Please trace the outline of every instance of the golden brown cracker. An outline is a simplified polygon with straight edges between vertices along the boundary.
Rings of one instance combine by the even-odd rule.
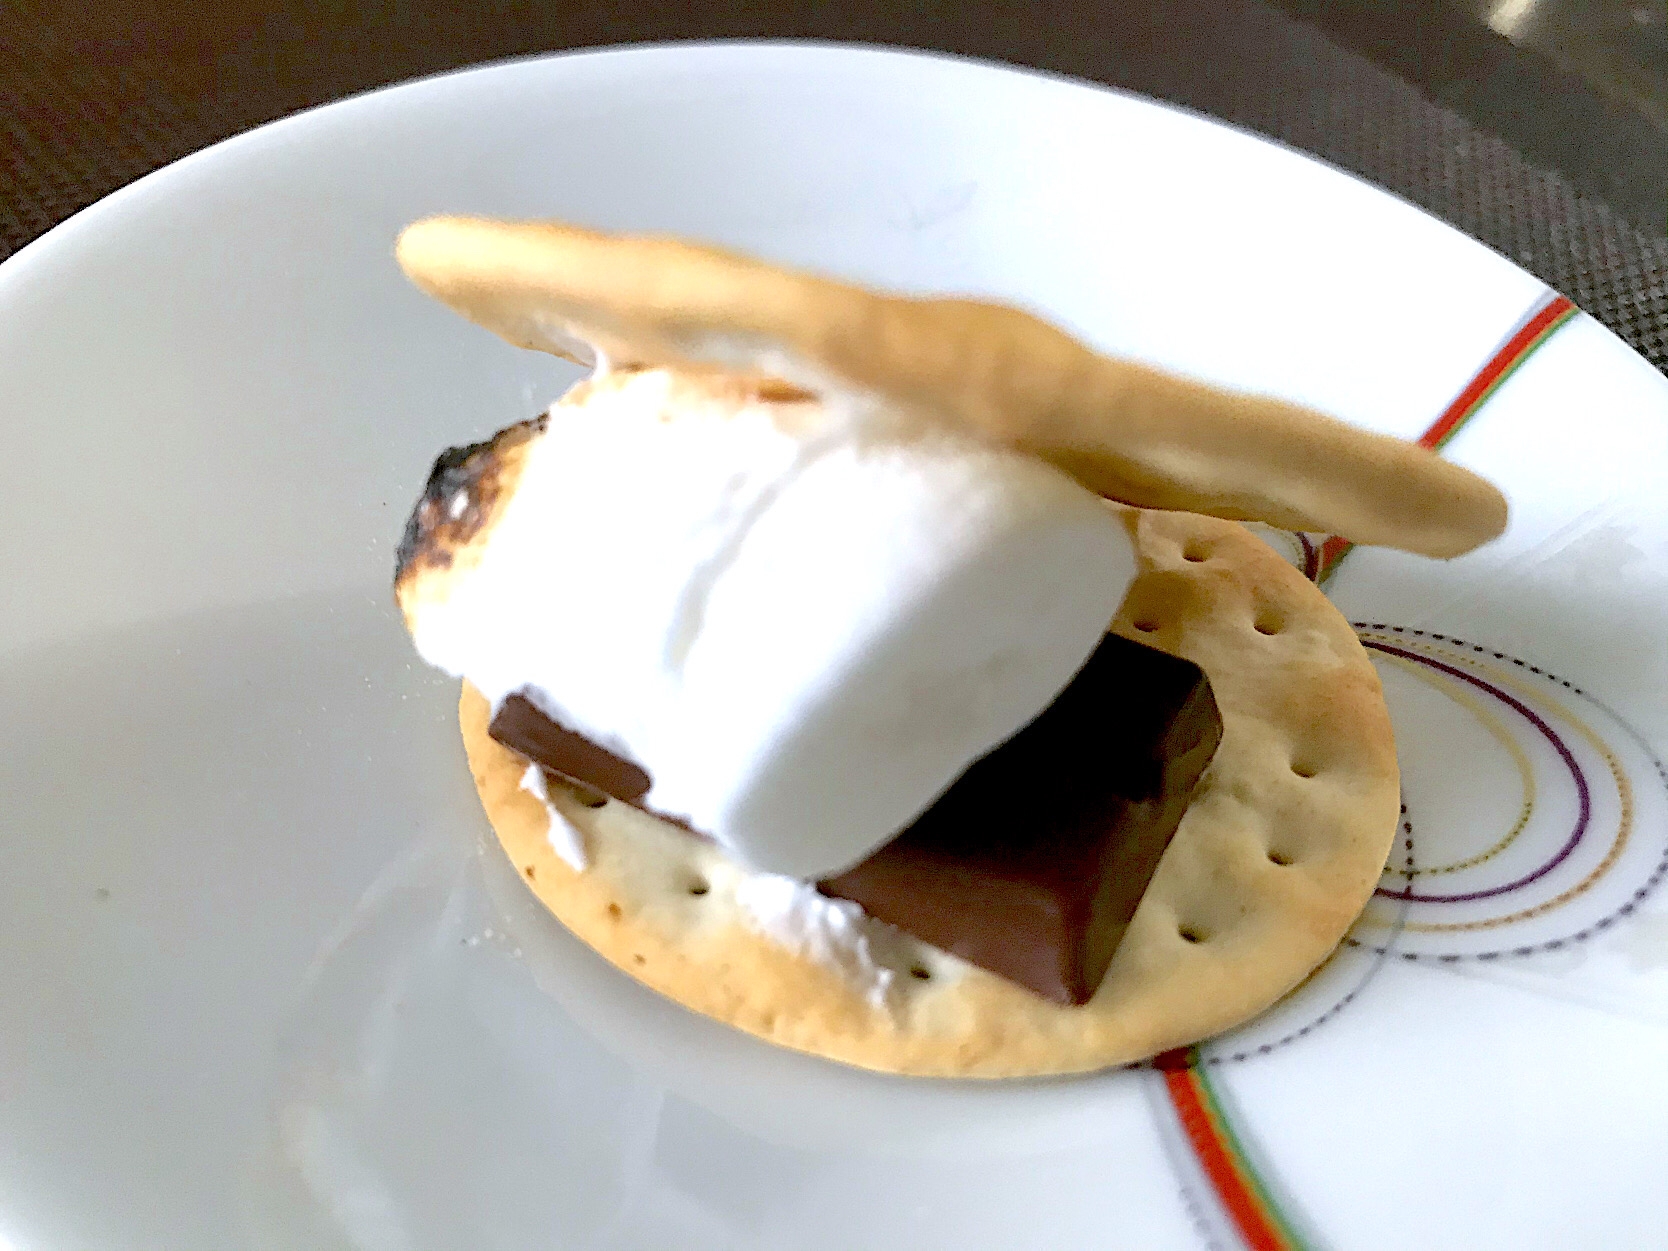
[[[1231,1028],[1260,1012],[1301,982],[1333,949],[1375,889],[1398,823],[1399,781],[1391,727],[1376,672],[1349,625],[1318,589],[1241,525],[1191,514],[1122,510],[1139,549],[1140,571],[1113,629],[1199,663],[1210,677],[1223,719],[1224,737],[1095,997],[1084,1007],[1064,1007],[869,919],[861,924],[881,966],[894,973],[884,995],[850,965],[799,953],[758,929],[738,900],[750,875],[708,842],[619,802],[589,809],[576,795],[553,788],[551,801],[582,834],[589,866],[577,873],[553,853],[543,804],[519,787],[527,763],[487,737],[487,702],[466,685],[459,710],[463,736],[481,800],[507,854],[540,900],[573,932],[634,978],[695,1010],[787,1047],[866,1068],[926,1076],[999,1077],[1082,1072],[1135,1061]]]
[[[589,361],[592,347],[613,363],[702,364],[772,374],[819,392],[842,389],[870,393],[1047,459],[1106,497],[1149,508],[1178,509],[1329,534],[1439,557],[1455,556],[1497,536],[1506,526],[1506,501],[1489,482],[1415,444],[1364,431],[1284,400],[1229,392],[1093,351],[1057,328],[1015,308],[980,301],[894,297],[674,239],[614,236],[553,222],[504,222],[448,216],[414,223],[399,238],[397,257],[416,286],[514,343]]]

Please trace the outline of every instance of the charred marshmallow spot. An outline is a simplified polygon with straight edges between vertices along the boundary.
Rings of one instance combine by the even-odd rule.
[[[490,515],[499,493],[498,483],[505,454],[543,432],[548,419],[542,416],[507,428],[488,440],[444,450],[433,464],[421,496],[408,519],[396,553],[396,586],[419,567],[446,569],[452,564],[452,550],[475,536]]]

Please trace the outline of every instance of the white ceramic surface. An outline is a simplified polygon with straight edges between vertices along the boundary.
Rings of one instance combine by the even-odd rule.
[[[0,1066],[0,1249],[169,1247],[966,1249],[1231,1246],[1247,1236],[1178,1118],[1176,1085],[1152,1070],[991,1087],[889,1081],[768,1049],[643,993],[549,923],[490,851],[456,738],[452,687],[416,665],[387,595],[393,543],[434,452],[533,413],[572,377],[558,362],[508,348],[409,290],[389,256],[399,226],[436,210],[541,216],[685,233],[893,288],[994,294],[1041,310],[1099,344],[1225,383],[1284,394],[1411,438],[1427,428],[1546,295],[1537,281],[1439,223],[1318,163],[1193,116],[1076,84],[964,62],[850,49],[727,46],[627,50],[514,63],[391,89],[282,121],[185,160],[95,205],[0,267]],[[1380,649],[1405,763],[1414,870],[1397,861],[1350,945],[1289,1002],[1195,1057],[1289,1236],[1334,1247],[1657,1247],[1668,1228],[1668,790],[1654,762],[1668,752],[1668,383],[1592,321],[1576,316],[1512,374],[1446,450],[1502,482],[1516,511],[1502,543],[1447,566],[1358,550],[1327,585]]]

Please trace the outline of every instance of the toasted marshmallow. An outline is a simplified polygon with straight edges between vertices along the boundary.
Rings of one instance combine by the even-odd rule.
[[[560,723],[642,767],[653,780],[644,805],[687,821],[752,866],[808,881],[847,869],[898,833],[974,761],[1035,718],[1073,677],[1100,640],[1136,573],[1133,545],[1121,522],[1091,493],[1041,461],[920,420],[873,400],[811,397],[778,384],[643,369],[582,382],[538,423],[510,429],[492,444],[443,458],[409,530],[396,586],[409,628],[425,660],[476,685],[494,704],[519,691]]]

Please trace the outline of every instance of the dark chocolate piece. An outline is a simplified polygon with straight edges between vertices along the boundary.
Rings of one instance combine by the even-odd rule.
[[[1221,737],[1221,721],[1208,680],[1195,664],[1110,634],[1064,692],[1034,722],[969,768],[914,824],[855,868],[819,884],[823,893],[855,901],[873,916],[1061,1003],[1080,1004],[1092,997]]]
[[[567,781],[634,805],[651,789],[650,775],[637,765],[605,749],[552,719],[521,694],[511,694],[500,703],[487,731],[492,738]]]
[[[872,916],[1059,1002],[1078,1005],[1092,997],[1221,737],[1221,722],[1208,680],[1195,664],[1109,634],[1072,682],[1035,721],[973,765],[914,823],[859,865],[818,885],[824,894],[856,901]],[[640,807],[652,781],[645,771],[555,722],[519,694],[504,699],[490,726],[490,736],[566,780]]]

